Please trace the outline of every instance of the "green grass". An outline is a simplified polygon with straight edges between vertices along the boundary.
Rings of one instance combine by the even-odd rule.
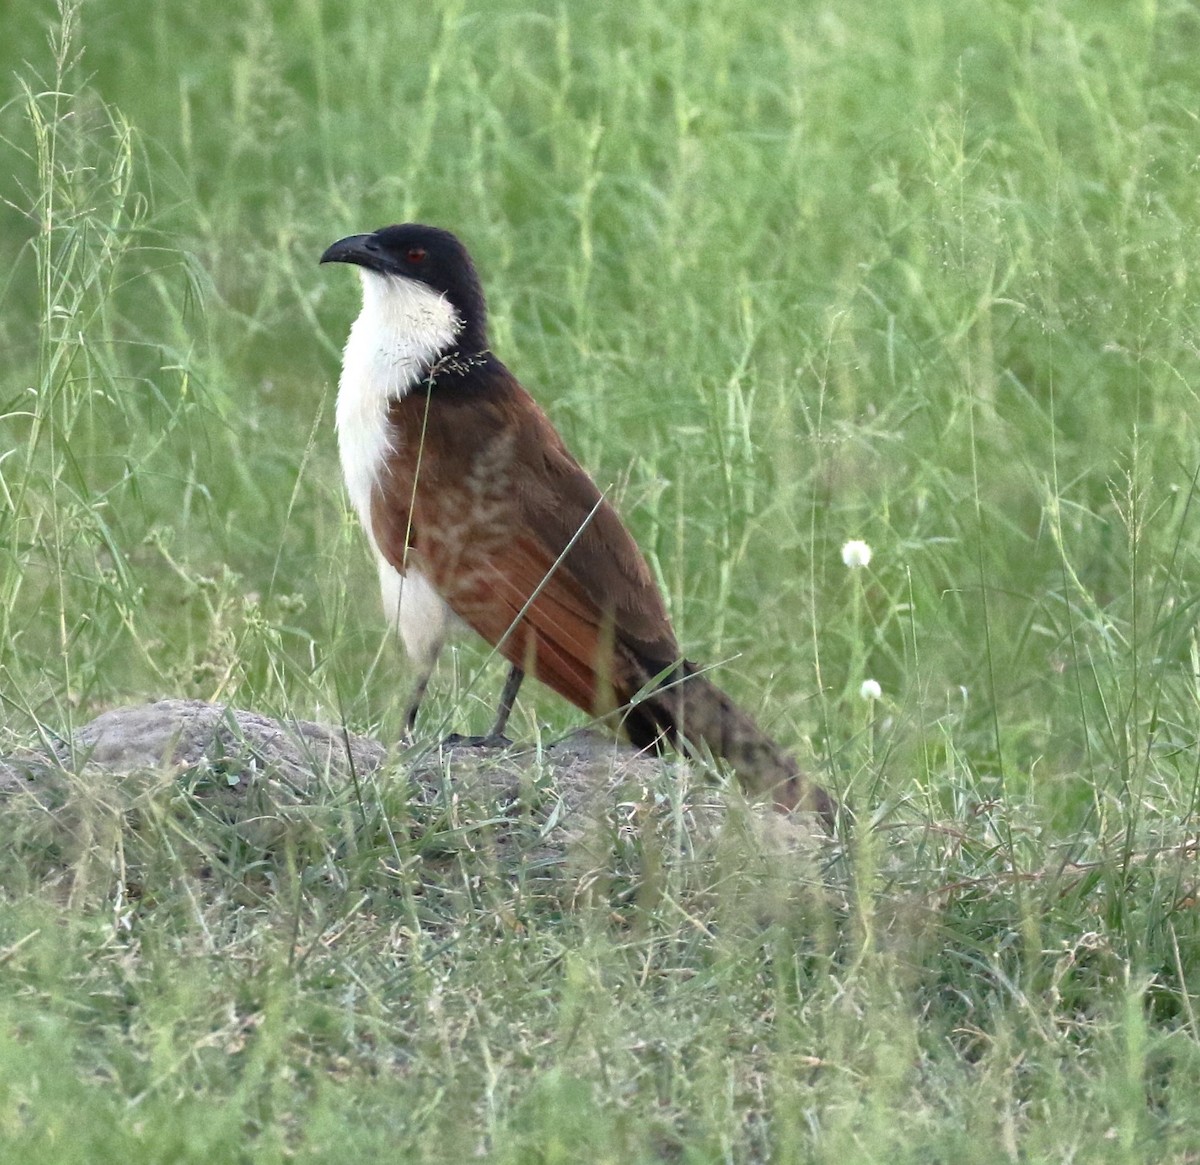
[[[238,11],[114,0],[58,10],[40,0],[5,13],[0,120],[0,750],[69,731],[105,707],[184,694],[396,735],[407,671],[382,631],[371,568],[342,496],[330,417],[339,349],[357,305],[354,280],[315,259],[338,236],[411,217],[451,227],[470,244],[490,292],[494,347],[545,405],[577,454],[613,492],[660,577],[683,642],[854,810],[819,889],[803,869],[763,857],[735,800],[720,838],[694,839],[669,783],[656,791],[666,819],[550,869],[497,855],[488,805],[408,806],[399,770],[366,791],[330,790],[265,853],[164,786],[75,792],[58,823],[14,811],[0,853],[0,1144],[27,1162],[278,1160],[1168,1162],[1200,1161],[1200,937],[1193,838],[1199,788],[1200,187],[1196,173],[1199,14],[1191,3],[1028,2],[485,4],[254,3]],[[466,642],[443,662],[423,725],[483,729],[501,670]],[[513,725],[526,738],[577,723],[560,701],[527,692]],[[870,568],[848,572],[839,549],[851,537],[871,543]],[[866,677],[883,685],[876,705],[857,695]]]

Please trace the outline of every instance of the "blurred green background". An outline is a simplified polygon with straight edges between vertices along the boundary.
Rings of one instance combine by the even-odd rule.
[[[218,10],[172,1],[89,0],[62,8],[40,1],[6,6],[0,49],[0,346],[0,742],[64,733],[104,708],[160,695],[193,696],[397,736],[408,671],[384,632],[372,569],[343,497],[331,418],[340,348],[359,303],[354,279],[315,262],[332,239],[394,221],[422,220],[453,229],[471,248],[490,298],[493,347],[546,408],[579,458],[618,502],[663,584],[684,646],[851,806],[881,852],[856,874],[860,908],[902,885],[991,887],[953,917],[972,954],[949,970],[937,943],[895,957],[941,984],[925,1000],[1012,1005],[1012,1065],[1030,1055],[1021,1024],[1062,1035],[1088,1008],[1061,989],[1061,953],[1114,960],[1087,982],[1107,1000],[1120,1082],[1084,1100],[1049,1069],[1018,1101],[998,1066],[978,1113],[1007,1096],[1050,1160],[1074,1159],[1064,1137],[1081,1129],[1090,1159],[1137,1160],[1142,1137],[1173,1135],[1185,1160],[1187,1119],[1144,1106],[1140,983],[1153,983],[1153,1020],[1193,1041],[1196,923],[1187,870],[1131,875],[1155,854],[1186,853],[1200,784],[1196,386],[1200,381],[1200,11],[1190,2],[908,0],[867,2],[392,3],[254,0]],[[466,641],[442,662],[421,731],[482,730],[502,672]],[[825,1143],[797,1116],[787,1145],[885,1152],[905,1072],[877,1046],[860,1074],[873,1117]],[[512,733],[524,739],[580,722],[559,700],[526,689]],[[1023,1159],[1000,1128],[952,1144],[956,1160]],[[569,1081],[520,1100],[533,1127],[574,1096]],[[1096,862],[1067,892],[1052,878],[1023,898],[1021,878],[1074,868]],[[868,569],[848,571],[839,548],[858,537],[875,551]],[[1161,1080],[1194,1081],[1195,1051],[1174,1054]],[[964,1113],[920,1086],[911,1113]],[[1022,990],[979,978],[995,954]],[[1090,1114],[1053,1127],[1033,1111]],[[910,1032],[912,1057],[942,1055]],[[629,1145],[606,1124],[595,1145]],[[866,678],[882,685],[877,703],[859,697]]]
[[[6,562],[3,655],[13,725],[165,691],[331,715],[392,729],[403,667],[385,651],[361,539],[346,527],[329,416],[339,348],[357,305],[353,281],[313,263],[332,238],[392,221],[419,219],[454,228],[474,251],[490,295],[495,348],[544,403],[579,456],[614,493],[661,576],[686,645],[789,739],[811,735],[815,753],[838,769],[860,679],[878,678],[893,713],[885,782],[901,796],[950,733],[972,767],[1027,783],[1034,768],[1054,809],[1140,764],[1156,741],[1190,742],[1192,626],[1196,241],[1194,11],[1190,5],[763,5],[333,5],[255,3],[219,17],[181,4],[83,4],[55,66],[55,9],[32,3],[8,14],[4,258]],[[848,577],[837,548],[853,536],[876,548],[867,583]],[[447,697],[481,657],[466,647]],[[1183,685],[1175,713],[1160,706],[1169,685]]]

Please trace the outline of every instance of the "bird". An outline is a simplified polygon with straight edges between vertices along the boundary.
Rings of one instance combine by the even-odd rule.
[[[831,828],[838,809],[833,797],[807,777],[788,753],[681,651],[661,593],[642,553],[615,508],[572,454],[542,408],[489,347],[487,305],[477,270],[464,244],[447,229],[406,222],[339,239],[324,251],[319,262],[353,265],[361,279],[362,305],[344,347],[335,411],[339,455],[346,488],[376,560],[384,609],[417,673],[404,716],[409,740],[439,653],[453,632],[471,628],[510,663],[492,731],[478,741],[501,742],[523,679],[528,673],[592,717],[613,719],[635,747],[709,753],[726,761],[751,795],[769,795],[778,810],[815,812]]]

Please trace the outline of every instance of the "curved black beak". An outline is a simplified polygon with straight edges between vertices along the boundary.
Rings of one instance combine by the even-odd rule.
[[[337,241],[327,248],[320,258],[319,264],[340,262],[378,269],[381,259],[378,246],[372,234],[359,234],[346,237]]]

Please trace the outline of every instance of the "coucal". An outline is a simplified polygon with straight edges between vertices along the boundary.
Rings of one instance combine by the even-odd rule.
[[[438,654],[457,623],[471,627],[512,664],[491,735],[500,738],[526,671],[592,716],[615,715],[635,747],[703,746],[728,762],[751,792],[769,792],[780,809],[806,808],[832,822],[836,803],[803,775],[793,760],[681,653],[663,602],[643,556],[619,516],[571,454],[544,412],[488,346],[486,303],[473,262],[455,235],[431,226],[404,223],[341,239],[326,250],[320,261],[353,264],[360,273],[364,304],[345,345],[336,409],[340,457],[349,495],[374,549],[385,608],[419,674],[405,723],[410,731]]]

